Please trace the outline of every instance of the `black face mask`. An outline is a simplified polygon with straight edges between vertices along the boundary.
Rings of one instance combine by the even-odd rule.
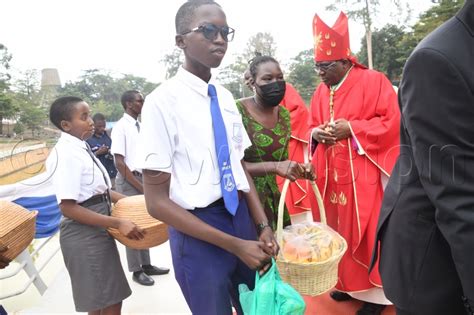
[[[263,85],[259,85],[255,84],[256,88],[256,92],[266,105],[274,107],[274,106],[278,106],[284,97],[286,89],[286,82],[283,80],[279,80],[274,82]]]

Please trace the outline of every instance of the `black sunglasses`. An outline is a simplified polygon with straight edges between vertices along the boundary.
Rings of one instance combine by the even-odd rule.
[[[327,71],[334,67],[337,63],[337,62],[341,60],[335,60],[337,61],[328,62],[324,62],[316,63],[314,67],[315,67],[315,71],[319,74],[322,71],[326,72]]]
[[[233,28],[226,26],[219,27],[213,24],[204,24],[183,33],[180,35],[185,35],[192,32],[199,32],[203,33],[204,37],[209,40],[213,41],[217,38],[219,33],[220,33],[224,41],[228,42],[232,41],[234,37],[235,31]]]

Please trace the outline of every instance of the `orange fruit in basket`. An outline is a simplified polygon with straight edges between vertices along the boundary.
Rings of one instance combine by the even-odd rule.
[[[296,262],[298,259],[297,248],[290,242],[286,242],[283,248],[282,252],[283,256],[286,260]]]
[[[297,247],[297,251],[298,257],[297,262],[302,263],[307,263],[312,261],[313,253],[314,250],[309,246],[302,246],[298,248]]]

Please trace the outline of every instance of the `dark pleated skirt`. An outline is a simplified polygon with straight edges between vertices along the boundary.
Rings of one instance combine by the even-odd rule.
[[[131,290],[127,281],[121,264],[119,255],[115,241],[104,228],[82,224],[70,219],[66,218],[61,222],[60,235],[60,244],[66,267],[70,276],[75,307],[77,312],[87,312],[105,308],[120,302],[131,295]],[[90,210],[107,215],[109,210],[107,202],[88,207]]]

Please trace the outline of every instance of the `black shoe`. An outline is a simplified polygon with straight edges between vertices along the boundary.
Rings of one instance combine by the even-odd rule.
[[[150,286],[154,285],[155,281],[143,271],[139,271],[137,272],[133,272],[133,276],[132,279],[136,282],[142,285],[146,286]]]
[[[361,308],[356,312],[356,315],[380,315],[386,306],[384,305],[371,303],[369,302],[365,302]]]
[[[170,270],[171,269],[166,268],[162,268],[150,265],[142,265],[142,269],[146,274],[150,276],[155,275],[161,275],[168,274]]]
[[[334,300],[340,302],[344,301],[348,301],[352,299],[352,298],[349,294],[339,291],[333,291],[331,292],[330,293],[330,297]]]

